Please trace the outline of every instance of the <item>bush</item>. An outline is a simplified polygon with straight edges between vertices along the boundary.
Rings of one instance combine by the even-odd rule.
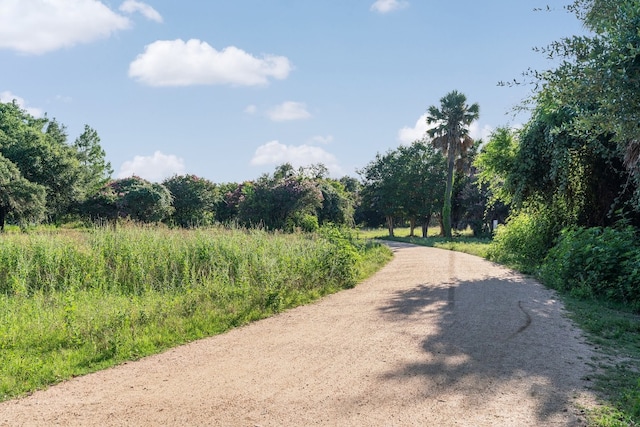
[[[558,223],[551,215],[542,210],[531,209],[521,211],[510,218],[505,226],[500,226],[496,231],[494,240],[488,252],[488,258],[497,262],[508,265],[525,273],[534,273],[539,266],[552,246],[558,232]]]
[[[574,296],[586,298],[602,298],[627,304],[636,309],[640,309],[640,244],[637,243],[636,230],[631,227],[620,229],[595,227],[591,228],[567,229],[562,232],[557,243],[549,252],[543,263],[540,273],[541,278],[547,285],[556,289],[569,292]]]

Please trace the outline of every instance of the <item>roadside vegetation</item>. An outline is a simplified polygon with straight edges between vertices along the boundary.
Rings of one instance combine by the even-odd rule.
[[[287,234],[250,230],[232,230],[220,228],[189,230],[128,226],[114,231],[109,228],[48,233],[10,234],[3,236],[0,250],[0,400],[5,400],[72,377],[158,352],[173,346],[218,333],[314,300],[324,295],[355,286],[357,281],[370,274],[390,259],[390,251],[381,245],[353,238],[351,231],[328,227],[315,234]]]

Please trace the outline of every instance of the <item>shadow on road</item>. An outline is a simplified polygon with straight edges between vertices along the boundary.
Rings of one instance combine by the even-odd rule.
[[[580,332],[571,325],[563,315],[561,304],[553,298],[553,294],[532,281],[514,276],[513,278],[489,279],[474,281],[456,281],[438,286],[420,285],[408,291],[397,292],[379,309],[385,320],[392,322],[423,323],[425,331],[422,338],[423,360],[416,363],[408,363],[399,370],[387,372],[384,376],[385,381],[402,381],[410,377],[423,378],[425,398],[445,401],[453,396],[462,396],[462,405],[466,411],[501,402],[514,387],[526,394],[528,402],[533,402],[538,423],[542,425],[559,412],[565,412],[576,390],[585,387],[584,377],[590,371],[586,364],[590,356],[588,347],[582,343]]]

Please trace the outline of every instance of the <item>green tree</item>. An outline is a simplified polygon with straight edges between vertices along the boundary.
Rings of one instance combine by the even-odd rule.
[[[358,174],[362,177],[363,185],[362,193],[363,203],[368,208],[382,213],[385,217],[389,236],[393,237],[395,228],[394,219],[402,214],[402,188],[398,171],[401,169],[398,152],[390,150],[383,155],[377,153],[375,158],[362,169],[358,170]]]
[[[87,196],[94,194],[107,182],[112,171],[110,165],[105,159],[105,152],[100,146],[100,139],[96,131],[85,125],[84,131],[71,146],[67,141],[67,131],[65,126],[54,119],[36,118],[20,108],[15,101],[11,103],[0,103],[0,153],[15,165],[23,178],[30,182],[43,186],[46,191],[46,217],[51,221],[58,222],[78,213],[80,206]]]
[[[170,216],[173,212],[171,192],[161,184],[153,183],[136,176],[111,181],[95,194],[85,201],[83,213],[94,220],[115,220],[119,218],[129,218],[135,221],[147,223],[154,223],[159,222]]]
[[[29,181],[44,186],[46,190],[46,214],[51,221],[58,221],[70,212],[79,199],[79,163],[72,147],[66,144],[66,129],[55,120],[50,120],[46,118],[37,119],[24,111],[14,102],[0,105],[0,154],[15,164],[23,177]]]
[[[444,156],[424,141],[416,141],[408,146],[401,146],[397,149],[399,156],[399,164],[403,166],[397,170],[399,177],[398,182],[402,187],[401,193],[403,212],[410,220],[410,234],[412,237],[417,223],[422,224],[422,236],[427,238],[427,230],[433,214],[436,210],[442,209],[443,195],[441,191],[446,177],[446,168]]]
[[[215,219],[215,211],[218,200],[218,190],[215,184],[208,180],[194,175],[177,175],[167,179],[162,183],[171,193],[173,202],[172,203],[174,210],[168,221],[185,228],[201,226],[207,226],[213,224]]]
[[[30,182],[23,177],[18,169],[12,162],[5,158],[0,153],[0,232],[4,230],[6,218],[9,216],[20,224],[39,221],[45,213],[45,198],[46,192],[43,186]]]
[[[106,161],[106,154],[100,143],[100,138],[96,130],[85,124],[83,133],[75,140],[73,144],[80,167],[80,184],[84,197],[94,194],[109,181],[113,172],[110,162]]]
[[[343,225],[354,226],[354,200],[351,194],[345,188],[343,184],[339,181],[328,178],[315,180],[322,195],[322,206],[317,210],[317,214],[319,224],[332,223],[338,225]]]
[[[416,141],[408,146],[402,146],[383,155],[377,154],[375,159],[359,172],[363,179],[363,203],[385,215],[390,237],[394,232],[394,218],[399,217],[405,217],[409,219],[411,226],[411,235],[413,235],[416,224],[421,223],[424,238],[433,212],[442,206],[442,190],[446,173],[445,161],[441,153],[435,151],[433,147],[423,141]]]
[[[499,200],[509,205],[512,201],[513,189],[508,186],[512,183],[509,178],[516,168],[516,157],[519,149],[516,132],[506,127],[501,127],[492,132],[487,143],[482,148],[480,152],[475,159],[474,164],[478,171],[477,176],[479,185],[486,185],[491,192],[494,200],[491,201]]]
[[[447,176],[442,214],[444,233],[446,237],[451,237],[451,219],[452,197],[456,160],[460,158],[466,150],[473,146],[473,141],[469,136],[469,127],[471,123],[479,118],[479,105],[475,103],[469,106],[465,95],[454,90],[441,98],[439,108],[434,105],[429,107],[426,120],[428,125],[436,125],[428,131],[429,136],[433,138],[432,142],[435,147],[441,150],[447,157]]]
[[[315,218],[314,224],[317,224],[316,211],[322,207],[322,194],[315,181],[305,178],[304,173],[294,174],[286,167],[278,167],[273,177],[267,173],[250,185],[244,185],[239,194],[234,198],[238,200],[238,221],[245,226],[262,226],[271,230],[291,230],[297,227],[312,223],[311,217]],[[278,173],[285,169],[288,173]]]
[[[560,60],[560,66],[534,74],[538,84],[544,88],[544,97],[550,96],[560,105],[572,112],[566,127],[575,137],[583,141],[596,141],[604,138],[612,140],[617,148],[619,157],[636,179],[636,184],[640,183],[640,90],[640,34],[638,30],[640,11],[637,0],[575,0],[569,8],[584,24],[591,34],[565,38],[554,43],[542,50],[549,56]],[[636,185],[635,209],[640,211],[640,185]],[[539,97],[534,100],[539,103]]]

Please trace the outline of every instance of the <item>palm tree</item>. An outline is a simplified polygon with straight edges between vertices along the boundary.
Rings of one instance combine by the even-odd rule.
[[[442,217],[444,233],[445,237],[451,237],[451,204],[455,165],[457,159],[461,157],[463,153],[473,146],[473,141],[468,134],[468,126],[479,117],[479,105],[475,103],[469,107],[466,103],[466,96],[454,90],[440,99],[440,108],[433,106],[429,107],[426,120],[429,125],[435,124],[435,127],[428,130],[428,134],[432,139],[433,146],[441,150],[447,157],[447,177]]]

